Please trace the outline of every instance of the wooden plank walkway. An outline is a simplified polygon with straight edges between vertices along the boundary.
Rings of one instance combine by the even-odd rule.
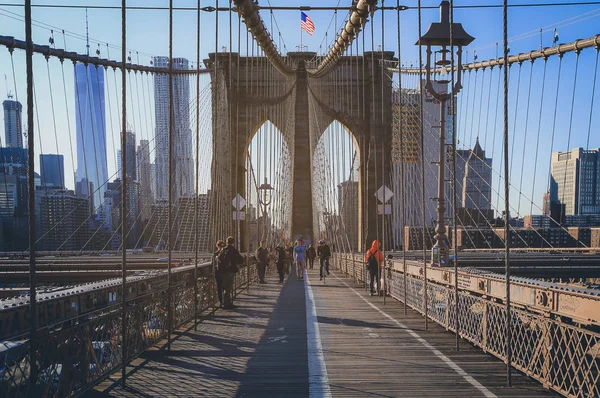
[[[334,397],[481,397],[538,397],[555,396],[533,381],[516,373],[513,388],[505,388],[505,367],[501,362],[464,342],[459,353],[454,351],[454,336],[433,323],[425,332],[423,317],[411,310],[405,316],[402,304],[388,297],[385,307],[381,297],[368,297],[360,286],[354,286],[350,280],[330,275],[324,284],[318,280],[318,271],[312,269],[309,273],[310,284],[299,283],[293,275],[282,285],[278,284],[273,273],[268,277],[268,285],[252,285],[249,293],[242,293],[236,301],[237,309],[233,311],[218,311],[213,315],[205,317],[195,332],[191,327],[178,330],[170,353],[163,345],[146,352],[129,366],[127,389],[120,386],[119,371],[84,396],[93,397],[295,397],[322,396],[314,390],[316,376],[312,377],[312,391],[309,387],[309,369],[313,371],[318,360],[307,348],[313,325],[307,325],[307,287],[312,291],[321,339],[323,357],[327,373],[327,386]],[[418,340],[419,336],[427,340],[425,345]]]
[[[455,352],[455,336],[433,322],[429,322],[429,329],[425,330],[424,317],[409,308],[405,316],[403,304],[388,297],[384,306],[382,297],[369,297],[362,286],[355,286],[350,279],[338,278],[332,274],[324,284],[316,280],[311,280],[319,317],[319,326],[332,396],[347,397],[471,397],[493,396],[504,397],[547,397],[556,396],[537,383],[514,371],[513,388],[506,388],[506,368],[502,362],[465,342],[461,342],[461,351]],[[425,346],[417,337],[426,340]]]

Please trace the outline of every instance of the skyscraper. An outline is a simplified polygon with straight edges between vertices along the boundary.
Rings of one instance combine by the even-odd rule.
[[[42,187],[49,187],[61,189],[65,189],[64,176],[64,159],[63,155],[53,154],[40,154],[40,160],[41,182]]]
[[[394,102],[403,106],[394,106],[394,139],[393,148],[395,180],[400,181],[400,161],[404,163],[405,179],[405,187],[409,187],[405,195],[406,219],[402,224],[406,225],[423,226],[421,167],[421,139],[424,143],[425,183],[425,198],[432,198],[437,197],[438,187],[438,170],[434,164],[439,160],[439,130],[435,127],[439,125],[439,103],[426,90],[423,100],[423,138],[420,132],[420,88],[415,89],[404,89],[400,92],[396,91],[394,95]],[[425,224],[432,225],[437,218],[436,204],[427,199],[425,213]],[[393,201],[397,204],[402,196],[401,188],[399,183],[394,189],[395,193]],[[451,189],[446,188],[446,203],[447,215],[450,208],[448,200],[451,199]],[[443,85],[434,82],[434,89],[438,92],[443,92],[447,89]],[[398,236],[403,233],[400,228],[393,232]],[[449,167],[446,167],[446,179],[450,178]],[[402,149],[400,145],[400,137],[402,137]],[[452,126],[447,124],[447,130]]]
[[[184,75],[174,75],[172,79],[174,120],[173,133],[173,159],[175,166],[175,173],[173,187],[174,199],[184,196],[194,195],[193,161],[192,152],[193,147],[190,123],[189,102],[190,98],[188,78]],[[155,74],[154,80],[156,129],[155,133],[156,153],[156,168],[157,184],[156,196],[157,200],[168,200],[169,140],[169,76],[165,74]],[[189,63],[186,58],[173,58],[173,69],[189,69]],[[160,56],[153,58],[154,66],[161,68],[168,68],[169,61],[168,57]]]
[[[126,142],[127,164],[127,176],[128,180],[137,181],[138,177],[137,163],[136,148],[136,137],[135,133],[131,131],[127,131]],[[123,179],[122,178],[122,153],[120,149],[117,152],[117,166],[119,170],[119,178]]]
[[[359,247],[358,236],[358,224],[357,222],[359,210],[359,185],[358,181],[347,180],[338,185],[338,204],[341,226],[341,232],[346,236],[342,236],[343,244],[349,244],[352,251],[357,251]],[[345,240],[347,236],[348,241]]]
[[[600,148],[585,150],[581,148],[575,148],[568,152],[552,152],[551,169],[550,200],[552,204],[558,203],[565,206],[565,215],[600,214]]]
[[[21,148],[0,148],[0,183],[5,185],[4,192],[9,192],[13,195],[14,215],[19,216],[28,213],[28,193],[27,176],[28,154],[27,149]],[[12,180],[14,186],[8,190],[6,183]],[[6,180],[8,176],[12,176],[15,178]],[[9,199],[2,199],[4,201]]]
[[[140,185],[140,204],[141,218],[142,222],[149,220],[151,215],[151,207],[154,203],[152,168],[150,161],[149,140],[140,140],[140,143],[137,149],[137,160],[138,172],[137,174]]]
[[[464,166],[464,176],[462,176],[461,204],[464,208],[480,210],[489,210],[491,207],[492,159],[485,157],[485,152],[481,147],[477,138],[473,149],[469,151],[469,155]],[[457,179],[460,177],[457,174]]]
[[[22,106],[20,102],[12,100],[12,96],[8,95],[10,99],[3,101],[4,115],[4,122],[5,138],[4,147],[15,148],[23,148],[22,135]]]
[[[47,191],[41,197],[40,211],[41,241],[38,246],[43,250],[53,251],[58,249],[63,250],[83,250],[89,238],[88,214],[87,210],[89,205],[87,198],[80,198],[75,196],[72,191],[61,192],[57,191]]]
[[[90,202],[97,207],[102,205],[108,179],[107,161],[105,113],[104,80],[104,70],[100,67],[78,63],[75,67],[75,101],[77,156],[76,185],[84,180],[92,184],[95,189],[90,192],[77,191],[77,196],[92,196]],[[78,186],[90,187],[85,183]]]
[[[141,231],[141,221],[139,215],[140,210],[139,191],[140,186],[138,182],[133,180],[127,180],[127,201],[126,224],[127,248],[133,248],[137,245]],[[104,207],[108,207],[110,202],[111,209],[110,214],[110,225],[107,216],[103,226],[108,227],[113,231],[117,232],[122,239],[121,233],[122,217],[122,193],[123,181],[119,179],[107,184],[107,190],[105,196],[106,203]]]
[[[543,205],[542,214],[548,216],[546,215],[550,215],[551,211],[551,205],[550,192],[548,191],[543,194]]]

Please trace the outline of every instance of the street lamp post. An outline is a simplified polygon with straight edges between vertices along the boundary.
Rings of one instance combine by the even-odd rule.
[[[444,170],[445,162],[446,128],[446,102],[459,92],[462,87],[461,82],[462,60],[462,47],[471,43],[475,39],[465,31],[460,23],[452,23],[452,41],[450,37],[449,2],[445,0],[440,3],[440,22],[431,24],[427,32],[419,38],[416,45],[426,45],[426,63],[425,67],[426,75],[425,88],[440,104],[440,130],[438,176],[438,190],[437,223],[435,239],[436,241],[432,249],[432,262],[440,264],[442,260],[447,264],[449,252],[445,221],[445,207],[444,194],[445,174]],[[432,80],[432,46],[441,47],[435,51],[434,68],[434,74],[439,73],[439,80]],[[453,69],[448,67],[453,63],[448,57],[455,57],[447,47],[456,47],[457,67]],[[447,73],[456,73],[455,85],[450,90],[446,89],[451,81]],[[439,92],[435,90],[433,82],[437,82],[438,88],[442,87]],[[437,60],[438,54],[441,59]]]
[[[272,199],[271,192],[274,188],[267,182],[267,178],[265,176],[264,182],[258,189],[262,194],[262,199],[260,194],[258,195],[258,199],[260,203],[263,207],[263,233],[266,239],[267,227],[267,208],[270,204]],[[264,239],[262,238],[259,233],[259,240],[258,244],[260,245],[260,240]],[[258,224],[257,227],[258,229]]]

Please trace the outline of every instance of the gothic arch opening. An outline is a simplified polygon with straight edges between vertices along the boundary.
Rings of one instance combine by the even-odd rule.
[[[267,119],[250,135],[251,139],[250,144],[246,149],[246,174],[246,223],[248,244],[249,250],[255,250],[262,239],[267,240],[267,246],[272,247],[283,239],[289,238],[291,225],[292,169],[292,154],[283,135],[274,123]]]
[[[315,143],[312,161],[313,167],[313,223],[317,238],[329,240],[330,244],[341,250],[358,250],[358,242],[361,201],[359,175],[358,168],[360,161],[360,156],[358,143],[353,133],[344,125],[338,121],[334,119],[318,138]]]

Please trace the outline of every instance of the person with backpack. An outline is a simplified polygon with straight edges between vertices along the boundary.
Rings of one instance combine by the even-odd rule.
[[[219,267],[221,275],[223,287],[223,296],[224,301],[223,308],[231,310],[236,308],[233,304],[233,299],[234,279],[235,275],[239,270],[239,265],[244,264],[244,258],[233,245],[235,241],[234,237],[230,236],[226,241],[227,244],[218,255]]]
[[[277,271],[279,275],[279,283],[283,283],[284,281],[285,268],[286,258],[286,252],[283,246],[284,245],[279,244],[275,249],[275,252]]]
[[[365,260],[365,264],[370,276],[370,295],[372,296],[376,294],[375,287],[375,280],[377,281],[377,285],[378,291],[380,290],[379,271],[384,263],[383,253],[380,251],[381,245],[378,240],[374,240],[370,249],[366,251]]]
[[[219,307],[222,307],[223,303],[223,290],[222,279],[220,271],[218,265],[218,256],[222,250],[225,246],[225,242],[219,239],[216,243],[216,250],[213,254],[212,260],[213,268],[213,272],[215,276],[217,294],[219,302]]]
[[[260,245],[255,252],[255,256],[257,263],[257,270],[260,284],[266,284],[265,278],[265,274],[268,263],[269,257],[269,253],[266,247],[266,241],[261,239]]]
[[[306,247],[302,243],[302,239],[298,239],[295,247],[294,248],[294,255],[296,264],[297,278],[299,280],[303,280],[303,272],[306,267]]]
[[[328,277],[329,273],[329,259],[331,256],[331,250],[330,248],[323,239],[319,241],[319,245],[317,248],[317,255],[320,260],[320,281],[325,276],[322,271],[324,267]]]
[[[316,251],[313,245],[311,244],[310,244],[307,250],[307,256],[309,263],[309,268],[312,269],[313,269],[314,263],[314,261],[316,257]]]

